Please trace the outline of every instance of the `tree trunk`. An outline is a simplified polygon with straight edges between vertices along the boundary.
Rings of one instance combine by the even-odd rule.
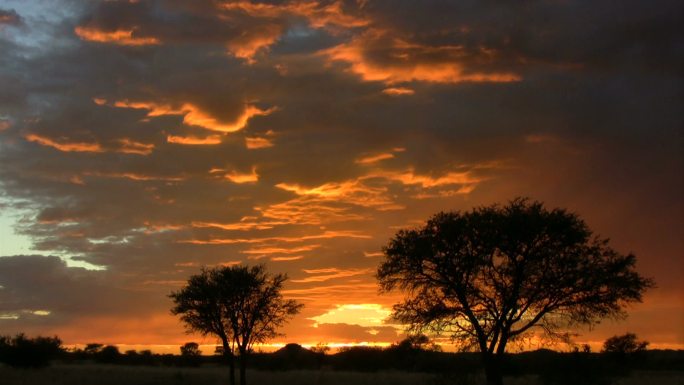
[[[235,376],[235,370],[234,355],[230,348],[227,338],[223,337],[222,336],[223,351],[223,355],[226,360],[228,360],[230,370],[229,375],[229,379],[230,385],[236,385]]]
[[[234,356],[231,351],[230,353],[229,351],[229,355],[230,375],[230,385],[234,385],[236,384],[235,365],[235,361]]]
[[[503,385],[503,378],[501,368],[501,363],[500,356],[495,354],[491,354],[485,353],[484,358],[486,381],[487,385]]]
[[[241,351],[240,356],[240,385],[246,385],[246,367],[247,355],[246,351]]]

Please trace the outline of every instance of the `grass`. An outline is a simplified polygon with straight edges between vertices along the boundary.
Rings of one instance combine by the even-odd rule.
[[[43,369],[15,369],[7,367],[0,367],[0,382],[4,385],[118,385],[122,384],[135,385],[195,385],[228,384],[228,372],[226,367],[181,368],[163,367],[148,367],[85,364],[81,365],[56,365]],[[248,371],[248,383],[252,385],[270,384],[283,385],[344,385],[348,384],[359,385],[474,385],[483,384],[484,380],[481,376],[473,377],[446,377],[434,374],[387,371],[372,373],[329,371],[294,370],[284,372]],[[660,371],[656,372],[635,372],[631,376],[619,379],[614,383],[618,385],[645,385],[649,384],[670,385],[684,385],[684,372],[675,372]],[[542,385],[541,381],[533,376],[505,378],[505,385]]]
[[[56,365],[42,369],[15,369],[7,367],[0,367],[0,376],[2,385],[119,385],[123,384],[134,385],[185,385],[228,384],[228,368],[222,367],[183,368],[159,367],[148,367],[87,364],[89,365]],[[407,385],[434,384],[434,375],[418,373],[392,372],[388,371],[374,373],[294,370],[282,372],[248,371],[248,384],[309,385],[340,385],[344,384],[365,385],[377,385],[386,384]]]

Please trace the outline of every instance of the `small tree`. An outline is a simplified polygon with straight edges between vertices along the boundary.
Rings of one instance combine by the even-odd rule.
[[[618,336],[617,335],[609,338],[604,342],[602,351],[606,353],[611,353],[618,354],[623,356],[634,353],[641,352],[646,350],[650,342],[644,341],[639,341],[635,333],[626,333],[626,334]]]
[[[199,365],[200,362],[201,352],[197,343],[193,342],[188,342],[183,345],[180,348],[182,362],[184,365],[195,366]]]
[[[230,384],[235,385],[234,356],[237,352],[240,357],[240,385],[246,385],[246,365],[247,357],[254,343],[261,343],[278,336],[277,330],[290,318],[299,312],[302,306],[293,300],[285,300],[282,296],[281,291],[287,276],[283,274],[269,275],[263,265],[251,266],[242,266],[203,268],[200,274],[190,277],[186,286],[179,291],[169,294],[176,305],[172,308],[172,314],[179,315],[189,330],[216,336],[221,339],[223,352],[230,360]]]
[[[180,347],[181,356],[192,357],[201,355],[201,352],[197,343],[193,342],[189,342],[187,343],[186,343]]]
[[[541,203],[519,198],[504,206],[495,205],[475,209],[469,212],[436,213],[423,228],[399,231],[384,249],[385,260],[376,273],[383,291],[403,290],[409,295],[406,301],[394,306],[394,318],[409,325],[412,332],[448,333],[466,347],[474,347],[482,353],[488,384],[502,384],[500,361],[510,340],[520,338],[535,329],[543,331],[546,335],[558,337],[563,328],[575,325],[596,323],[605,317],[625,317],[624,304],[641,300],[642,293],[654,283],[634,271],[635,255],[622,255],[608,246],[608,241],[595,236],[578,216],[562,209],[546,210]]]

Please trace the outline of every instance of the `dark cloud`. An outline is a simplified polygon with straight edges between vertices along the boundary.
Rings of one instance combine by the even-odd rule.
[[[3,331],[10,329],[19,331],[23,328],[28,328],[34,331],[44,327],[51,328],[69,323],[83,317],[108,316],[125,314],[134,315],[148,312],[145,308],[151,304],[147,298],[136,297],[134,289],[118,287],[112,274],[102,271],[94,271],[76,267],[67,267],[64,261],[56,256],[7,256],[0,258],[0,311],[3,315],[2,326]]]
[[[5,25],[10,26],[19,26],[23,24],[21,16],[13,9],[8,10],[4,9],[0,9],[0,28]]]
[[[372,271],[379,261],[373,256],[399,227],[414,226],[438,210],[463,209],[524,195],[577,211],[602,235],[612,237],[619,250],[638,254],[642,270],[655,278],[661,288],[657,296],[681,291],[680,268],[684,181],[682,87],[681,5],[675,2],[569,2],[535,1],[497,5],[478,2],[265,2],[108,1],[92,3],[68,2],[68,11],[45,23],[19,9],[11,13],[24,23],[29,35],[0,32],[0,188],[29,212],[15,229],[32,240],[36,249],[107,267],[106,272],[67,268],[58,258],[28,257],[0,258],[7,278],[40,276],[52,283],[52,292],[13,280],[16,295],[5,297],[6,311],[51,310],[52,314],[35,320],[60,319],[63,333],[81,317],[99,317],[100,330],[119,320],[127,325],[121,340],[132,341],[139,309],[156,312],[158,332],[145,331],[147,340],[177,339],[178,323],[168,315],[165,295],[203,265],[266,262],[271,270],[289,273],[288,294],[306,302],[307,310],[293,323],[303,336],[313,326],[305,318],[321,315],[341,304],[380,303],[389,307],[393,299],[376,296]],[[365,327],[350,325],[319,329],[341,338],[368,337]],[[108,300],[90,304],[84,294],[90,291]],[[383,331],[374,340],[391,337]]]

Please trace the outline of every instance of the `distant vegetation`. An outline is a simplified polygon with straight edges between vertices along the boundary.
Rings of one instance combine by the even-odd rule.
[[[367,347],[356,347],[344,348],[334,354],[326,354],[323,346],[307,349],[297,344],[290,344],[272,353],[253,352],[248,367],[253,372],[289,372],[306,371],[310,373],[347,372],[379,373],[404,372],[430,374],[437,385],[451,383],[469,384],[482,379],[484,368],[478,353],[444,353],[430,343],[427,338],[418,336],[408,338],[387,348]],[[677,372],[680,379],[684,374],[684,351],[670,351],[637,349],[646,343],[629,333],[622,336],[616,336],[606,340],[606,346],[615,341],[636,341],[636,349],[631,348],[595,353],[582,349],[564,353],[544,350],[505,355],[502,362],[502,372],[505,378],[536,378],[543,385],[587,384],[610,384],[615,378],[623,378],[637,371]],[[106,365],[169,368],[217,368],[228,364],[221,355],[201,356],[197,344],[193,342],[186,343],[179,350],[179,354],[154,354],[148,350],[120,352],[116,346],[93,343],[81,349],[64,350],[58,337],[43,337],[29,338],[21,334],[14,337],[0,337],[0,361],[14,367],[44,367],[51,361],[64,365],[87,368],[93,364]],[[404,383],[399,380],[391,383]]]
[[[0,362],[15,367],[43,367],[48,365],[50,361],[56,358],[63,352],[61,339],[54,337],[42,337],[28,338],[23,334],[19,334],[13,337],[11,336],[0,336]]]

